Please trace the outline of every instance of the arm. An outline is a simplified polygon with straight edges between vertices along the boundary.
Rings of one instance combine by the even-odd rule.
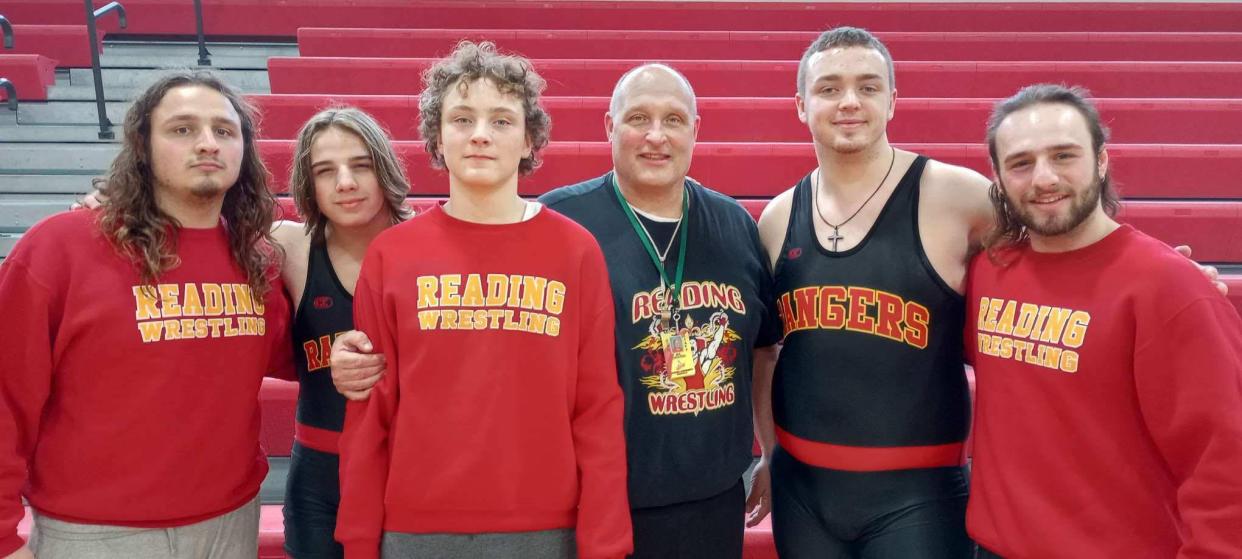
[[[330,358],[332,379],[338,392],[350,400],[365,401],[369,396],[372,389],[384,376],[386,361],[384,353],[376,353],[370,340],[363,331],[351,330],[338,336],[333,343]]]
[[[374,395],[366,401],[352,401],[347,404],[345,426],[340,442],[341,455],[340,464],[341,497],[335,536],[344,546],[347,556],[353,559],[378,558],[384,513],[384,496],[390,461],[388,436],[399,402],[398,374],[388,376],[375,387]],[[390,309],[384,308],[382,296],[382,255],[371,251],[361,272],[356,290],[354,314],[356,325],[374,336],[377,351],[386,354],[396,363],[396,322]]]
[[[752,474],[751,492],[747,499],[746,507],[748,514],[746,523],[747,527],[753,527],[763,520],[771,509],[769,468],[771,456],[776,443],[775,429],[771,400],[773,376],[780,348],[777,343],[769,346],[755,349],[754,354],[752,389],[755,435],[761,449],[762,455]]]
[[[23,260],[19,245],[12,256],[0,266],[0,306],[5,312],[5,319],[0,322],[0,360],[5,370],[0,376],[0,448],[5,450],[0,453],[0,558],[16,552],[18,557],[28,552],[17,532],[17,526],[24,516],[21,492],[28,478],[29,460],[36,444],[42,415],[49,397],[52,378],[52,349],[56,321],[52,294],[49,289],[32,277]]]
[[[616,371],[614,316],[611,289],[602,255],[597,246],[591,246],[584,259],[579,290],[582,294],[580,335],[578,339],[578,369],[571,430],[578,467],[580,490],[576,532],[579,558],[621,558],[632,551],[632,536],[628,501],[626,455],[623,427],[623,398]]]
[[[1142,417],[1177,486],[1176,501],[1184,541],[1178,557],[1242,557],[1242,401],[1242,320],[1222,297],[1203,297],[1188,304],[1165,321],[1154,326],[1148,340],[1138,340],[1134,356],[1136,385]]]
[[[778,254],[783,244],[789,214],[788,195],[785,195],[785,209],[770,214],[766,208],[758,226],[752,232],[754,249],[765,268],[757,283],[761,305],[756,311],[763,314],[753,353],[752,386],[752,405],[755,435],[761,450],[761,456],[753,471],[751,489],[746,504],[748,515],[746,523],[748,527],[757,525],[771,510],[770,486],[770,462],[776,439],[772,403],[772,383],[783,336],[783,325],[775,304],[776,298],[773,274],[769,262],[775,262],[776,258],[768,254]]]

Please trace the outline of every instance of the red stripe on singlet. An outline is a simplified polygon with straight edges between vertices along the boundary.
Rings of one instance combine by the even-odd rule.
[[[838,445],[802,439],[777,427],[776,432],[779,445],[801,462],[823,468],[848,471],[881,471],[956,466],[962,466],[964,457],[964,442],[937,445],[897,447],[863,447]]]
[[[341,433],[335,431],[318,428],[299,423],[296,423],[294,437],[297,442],[303,446],[326,453],[339,454],[339,440]]]

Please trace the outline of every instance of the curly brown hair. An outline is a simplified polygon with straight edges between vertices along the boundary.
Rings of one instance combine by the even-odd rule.
[[[445,165],[443,154],[439,150],[441,135],[441,121],[444,99],[450,87],[457,87],[464,93],[469,84],[481,78],[489,79],[501,93],[521,98],[524,111],[526,136],[531,146],[531,154],[519,162],[519,175],[530,175],[541,163],[537,152],[548,144],[551,125],[551,118],[539,103],[539,98],[547,83],[533,68],[529,60],[520,56],[499,54],[492,42],[475,43],[462,40],[447,57],[437,62],[423,73],[424,89],[419,96],[420,132],[434,167],[443,169]]]
[[[270,234],[270,227],[276,212],[276,200],[267,185],[268,174],[257,148],[257,128],[254,110],[237,91],[209,72],[183,71],[164,75],[137,98],[125,116],[122,149],[112,163],[107,178],[107,199],[103,204],[100,217],[101,230],[120,253],[132,259],[144,283],[153,286],[163,273],[179,265],[175,232],[182,225],[156,205],[150,138],[153,112],[169,91],[179,87],[198,86],[213,89],[228,99],[240,117],[244,151],[239,177],[225,195],[221,215],[228,233],[232,257],[247,275],[249,286],[256,297],[262,298],[269,292],[271,279],[278,273],[279,251]]]
[[[1057,104],[1069,106],[1082,115],[1091,137],[1093,154],[1098,160],[1109,138],[1110,131],[1103,123],[1096,107],[1089,99],[1090,93],[1084,88],[1053,84],[1034,84],[1023,88],[1016,94],[995,104],[988,122],[986,140],[994,174],[999,177],[999,164],[997,148],[997,132],[1002,122],[1012,114],[1033,106],[1045,104]],[[996,215],[996,225],[985,237],[983,244],[991,261],[1005,266],[1010,261],[1004,254],[1011,248],[1026,241],[1029,237],[1029,233],[1011,206],[998,178],[989,186],[989,196]],[[1114,216],[1120,208],[1120,198],[1111,181],[1111,173],[1107,172],[1100,179],[1100,202],[1107,216]]]
[[[394,150],[389,136],[382,126],[369,114],[354,107],[338,106],[322,110],[310,118],[299,132],[290,177],[290,190],[299,213],[303,216],[307,233],[317,240],[322,239],[328,221],[318,207],[315,196],[315,182],[312,170],[311,149],[318,134],[332,127],[356,135],[363,143],[371,159],[394,225],[408,219],[412,213],[405,201],[410,189],[410,184],[399,156]]]

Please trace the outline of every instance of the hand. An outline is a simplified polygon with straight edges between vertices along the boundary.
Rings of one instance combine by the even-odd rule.
[[[1194,262],[1206,278],[1213,283],[1213,284],[1222,295],[1228,295],[1228,287],[1224,282],[1219,279],[1219,272],[1216,267],[1203,265]],[[1180,245],[1174,248],[1179,253],[1189,259],[1191,258],[1192,250],[1188,245]]]
[[[769,458],[765,456],[757,463],[752,473],[752,481],[751,490],[746,501],[747,516],[746,521],[746,527],[753,527],[760,523],[769,513],[771,509],[771,496],[770,465]]]
[[[23,545],[23,546],[11,554],[3,559],[36,559],[33,553],[27,546]]]
[[[98,178],[92,180],[92,190],[69,206],[71,210],[78,210],[85,209],[94,210],[100,208],[108,199],[106,192],[107,180]]]
[[[383,354],[373,354],[374,349],[368,337],[361,331],[352,330],[339,335],[333,344],[331,351],[331,374],[336,389],[349,400],[366,400],[373,387],[383,376],[386,363]]]

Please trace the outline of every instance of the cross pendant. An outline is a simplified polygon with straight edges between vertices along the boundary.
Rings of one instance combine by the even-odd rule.
[[[834,226],[834,230],[832,234],[827,236],[826,240],[832,243],[832,252],[838,252],[838,245],[839,241],[843,240],[844,236],[839,233],[839,228]]]

